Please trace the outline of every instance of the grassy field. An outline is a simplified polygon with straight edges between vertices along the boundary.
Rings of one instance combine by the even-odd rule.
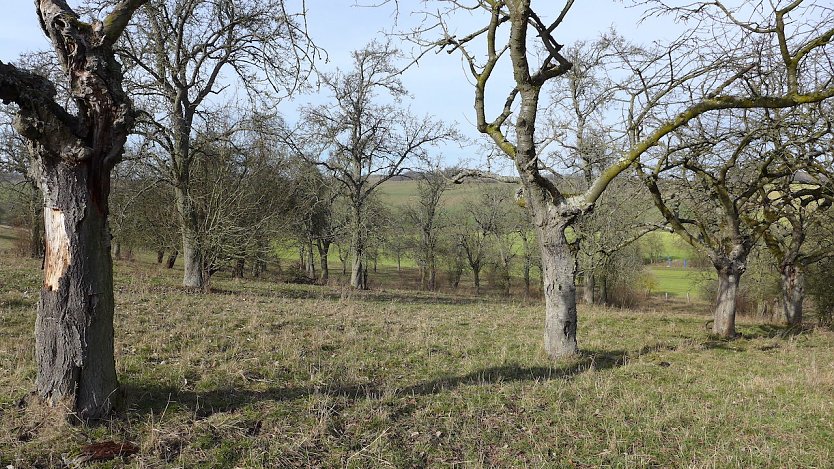
[[[743,338],[729,342],[712,340],[704,331],[705,317],[697,314],[580,308],[579,339],[583,353],[573,361],[550,362],[541,348],[543,305],[391,290],[356,293],[337,288],[216,279],[214,294],[192,295],[178,289],[179,273],[142,262],[117,264],[116,362],[124,394],[120,411],[100,425],[83,425],[25,398],[34,381],[32,330],[40,278],[39,263],[0,255],[0,467],[61,467],[89,443],[109,440],[134,442],[141,452],[123,461],[104,462],[90,467],[321,467],[830,467],[834,451],[834,334],[820,329],[787,336],[780,327],[741,320]]]

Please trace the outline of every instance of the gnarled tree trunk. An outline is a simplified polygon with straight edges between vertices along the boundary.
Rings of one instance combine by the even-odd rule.
[[[113,349],[113,321],[114,305],[110,235],[107,221],[111,170],[121,159],[125,142],[134,124],[134,113],[130,100],[123,90],[121,66],[115,59],[112,48],[133,14],[146,0],[124,0],[117,3],[105,20],[91,25],[81,22],[77,14],[63,0],[39,0],[35,4],[41,27],[52,43],[69,85],[69,92],[78,112],[74,116],[54,101],[57,93],[53,84],[41,77],[0,62],[0,101],[17,103],[19,109],[14,128],[27,139],[32,159],[32,173],[43,194],[44,204],[45,248],[44,276],[35,327],[37,371],[36,390],[48,403],[64,405],[82,418],[100,418],[110,412],[118,388]]]
[[[735,321],[738,290],[740,279],[745,269],[745,265],[743,261],[737,261],[723,260],[715,264],[718,275],[718,287],[714,313],[713,334],[725,338],[732,338],[736,336]]]
[[[802,267],[798,264],[785,264],[780,267],[780,301],[785,317],[787,324],[791,326],[801,326],[803,318],[804,282],[804,277]]]
[[[110,250],[110,235],[107,223],[107,189],[91,181],[95,179],[94,170],[87,164],[70,165],[63,162],[49,162],[43,168],[46,239],[44,280],[35,328],[38,370],[36,386],[39,394],[55,404],[67,399],[75,401],[70,407],[87,417],[100,417],[109,411],[114,393],[118,388],[113,351],[113,318],[114,304]]]

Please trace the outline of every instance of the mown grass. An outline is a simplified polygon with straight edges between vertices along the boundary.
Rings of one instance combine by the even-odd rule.
[[[216,279],[217,293],[196,296],[179,290],[177,273],[139,262],[117,264],[116,364],[125,394],[119,413],[99,425],[68,424],[58,414],[35,404],[18,406],[34,381],[32,329],[40,275],[37,262],[1,257],[0,276],[0,467],[58,467],[86,444],[103,440],[132,441],[142,449],[136,456],[91,467],[422,467],[426,466],[511,467],[827,467],[834,456],[834,336],[820,329],[790,335],[777,326],[740,321],[744,338],[729,342],[712,340],[704,331],[704,316],[582,307],[579,335],[583,354],[573,360],[550,362],[541,349],[543,305],[391,290],[356,293],[344,289]]]
[[[646,269],[647,273],[651,275],[655,282],[652,293],[656,295],[663,295],[667,293],[671,296],[682,297],[688,296],[692,299],[699,298],[702,294],[702,289],[705,283],[716,278],[714,270],[705,270],[692,268],[672,267],[668,267],[664,264],[647,266]]]

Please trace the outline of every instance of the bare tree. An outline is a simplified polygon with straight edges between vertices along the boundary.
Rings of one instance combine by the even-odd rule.
[[[775,220],[771,217],[759,217],[759,208],[769,204],[768,189],[774,184],[793,175],[795,159],[788,158],[782,145],[772,145],[773,120],[766,110],[727,110],[695,118],[688,126],[668,135],[663,146],[667,150],[653,162],[650,171],[641,165],[643,178],[657,206],[673,230],[689,244],[705,252],[717,271],[718,285],[713,332],[724,337],[734,337],[735,331],[736,299],[741,278],[747,268],[747,261],[752,249]]]
[[[406,208],[405,213],[411,224],[419,230],[419,239],[417,253],[417,257],[421,275],[421,287],[433,291],[437,289],[437,253],[440,230],[444,228],[441,223],[441,212],[442,208],[441,199],[448,186],[448,179],[438,170],[433,170],[420,173],[418,177],[418,193],[419,197],[416,203]]]
[[[613,163],[601,170],[587,189],[577,194],[564,193],[547,174],[556,170],[548,165],[536,133],[543,88],[551,79],[565,76],[573,66],[554,37],[560,25],[567,20],[573,0],[569,0],[546,21],[543,11],[535,11],[530,0],[485,0],[464,11],[481,10],[486,18],[484,26],[466,35],[455,34],[449,24],[456,11],[465,10],[458,1],[450,0],[446,11],[427,12],[427,24],[420,37],[440,33],[441,37],[424,44],[461,54],[473,78],[477,128],[514,162],[531,208],[542,252],[546,312],[544,340],[547,353],[553,358],[577,354],[575,281],[577,258],[565,231],[591,210],[610,183],[664,137],[703,113],[726,108],[789,107],[834,97],[834,90],[820,55],[828,52],[828,43],[834,33],[829,24],[831,11],[823,8],[815,9],[801,0],[766,11],[758,7],[749,23],[738,19],[720,3],[698,3],[674,10],[657,1],[656,13],[678,12],[681,20],[696,25],[678,41],[645,55],[625,45],[620,67],[633,76],[636,90],[625,113],[632,118],[620,128],[629,138],[626,148]],[[514,83],[506,93],[503,108],[488,118],[487,89],[492,90],[500,60],[508,54]],[[784,86],[767,90],[754,84],[774,75],[784,76]],[[821,80],[805,80],[812,75]],[[789,24],[785,19],[796,15]]]
[[[454,137],[454,132],[441,123],[428,117],[417,118],[408,110],[391,101],[383,102],[384,95],[396,102],[407,94],[399,78],[400,70],[394,65],[399,53],[387,44],[371,43],[363,49],[352,53],[353,69],[348,72],[339,71],[322,76],[322,86],[328,92],[331,103],[304,107],[300,129],[286,139],[300,149],[305,141],[307,148],[298,153],[312,155],[311,160],[325,168],[340,184],[351,205],[352,259],[351,286],[360,289],[367,288],[366,267],[367,246],[366,242],[367,222],[364,211],[368,200],[380,185],[405,171],[408,162],[426,158],[427,148]]]
[[[287,11],[284,0],[151,0],[136,16],[130,27],[130,34],[120,45],[119,52],[128,66],[132,92],[136,95],[145,111],[142,115],[142,129],[147,138],[164,151],[158,152],[163,158],[153,162],[174,189],[176,205],[181,221],[184,268],[183,287],[204,289],[204,246],[200,226],[204,224],[194,204],[192,173],[195,157],[191,147],[197,121],[212,104],[213,97],[222,93],[235,82],[242,86],[255,107],[258,99],[270,96],[269,89],[282,93],[293,92],[305,77],[311,58],[311,46],[295,15]]]
[[[810,266],[834,255],[834,241],[829,230],[831,225],[831,210],[834,189],[831,185],[831,166],[827,156],[831,147],[831,125],[828,114],[830,110],[819,107],[808,112],[773,113],[772,118],[777,127],[770,132],[774,150],[779,151],[791,169],[791,174],[776,181],[762,198],[761,216],[746,217],[744,221],[755,226],[764,226],[763,241],[775,260],[780,274],[780,302],[785,321],[791,326],[801,326],[803,319],[803,304],[805,293],[805,273]]]
[[[107,221],[111,171],[121,158],[125,142],[134,124],[134,113],[130,98],[123,92],[121,67],[112,50],[134,12],[145,0],[125,0],[117,3],[103,21],[83,22],[64,0],[42,0],[36,3],[36,12],[42,29],[51,42],[69,86],[74,112],[55,102],[56,88],[48,79],[0,62],[0,101],[18,105],[15,129],[27,139],[32,158],[32,170],[44,195],[46,238],[44,279],[35,327],[38,394],[52,404],[64,403],[84,418],[102,417],[111,410],[113,396],[118,387],[113,350],[113,313],[114,307],[110,235]]]

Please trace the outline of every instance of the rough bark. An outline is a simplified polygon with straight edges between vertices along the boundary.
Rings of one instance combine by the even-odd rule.
[[[589,304],[594,304],[595,300],[594,292],[595,286],[595,279],[593,271],[587,270],[585,273],[584,281],[583,294],[584,303]]]
[[[785,319],[788,325],[795,327],[802,325],[803,315],[804,285],[804,275],[801,266],[797,264],[785,264],[780,267],[780,300]]]
[[[55,405],[67,399],[75,401],[69,406],[85,417],[100,417],[111,411],[114,394],[118,388],[113,351],[113,317],[114,305],[109,230],[106,219],[106,196],[99,190],[90,190],[91,171],[88,165],[69,165],[62,163],[44,166],[46,248],[44,279],[35,327],[36,353],[38,368],[36,387],[40,395]]]
[[[723,265],[716,266],[718,273],[718,288],[715,306],[713,326],[713,334],[725,338],[734,338],[736,335],[735,323],[736,309],[736,302],[740,277],[744,270],[743,268],[732,263],[727,263]]]
[[[205,286],[203,253],[200,247],[200,242],[197,215],[186,189],[188,183],[175,186],[175,194],[178,211],[181,217],[182,251],[184,269],[182,286],[186,288],[198,291],[204,290]]]
[[[31,214],[30,227],[30,236],[29,257],[35,259],[41,259],[44,255],[44,225],[43,198],[38,188],[32,188],[32,198],[30,201],[30,210]]]
[[[565,238],[563,229],[540,230],[539,235],[540,245],[542,252],[542,260],[545,306],[546,312],[544,338],[545,350],[551,358],[557,359],[574,355],[579,352],[576,338],[577,324],[577,317],[575,283],[575,279],[577,268],[577,259],[576,254]]]

